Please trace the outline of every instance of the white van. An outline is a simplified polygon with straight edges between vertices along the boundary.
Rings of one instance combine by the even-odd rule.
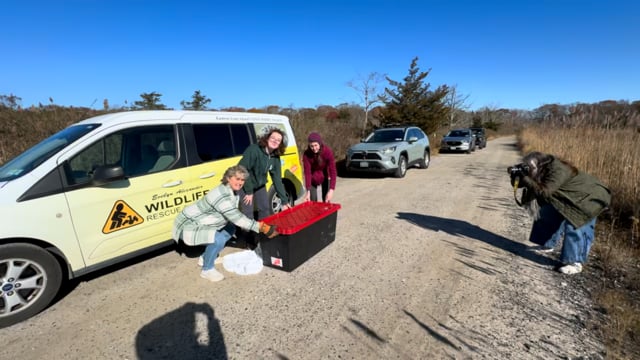
[[[302,168],[296,141],[287,117],[268,114],[198,111],[130,111],[97,116],[68,127],[41,142],[0,167],[0,296],[0,327],[8,326],[31,317],[46,307],[57,293],[63,281],[94,271],[164,246],[174,244],[171,234],[174,217],[186,206],[196,201],[220,183],[221,178],[227,168],[238,163],[245,149],[271,127],[278,127],[285,131],[288,142],[287,150],[281,158],[283,181],[291,204],[305,193]],[[281,203],[270,183],[268,187],[274,213],[280,210]]]

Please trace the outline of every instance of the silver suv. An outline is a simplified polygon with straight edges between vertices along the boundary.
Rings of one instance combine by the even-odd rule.
[[[428,168],[430,160],[430,146],[428,137],[420,128],[413,126],[398,126],[377,129],[366,137],[361,143],[352,146],[348,149],[346,157],[346,168],[348,172],[391,173],[396,177],[400,178],[404,177],[408,168],[416,165],[420,168],[424,169]]]
[[[464,129],[458,129],[450,130],[443,138],[441,142],[440,152],[442,153],[446,151],[454,152],[455,151],[462,151],[468,154],[476,150],[476,136],[470,129],[466,128]]]

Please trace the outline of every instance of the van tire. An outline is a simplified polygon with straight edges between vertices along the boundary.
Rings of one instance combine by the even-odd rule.
[[[268,197],[270,205],[270,211],[271,215],[282,211],[282,201],[275,191],[275,187],[272,185],[268,193]],[[285,190],[289,199],[289,206],[293,207],[296,199],[295,190],[292,189],[293,186],[290,185],[285,182],[284,184]]]
[[[35,315],[47,307],[59,291],[62,281],[62,270],[58,261],[52,254],[40,247],[30,244],[7,244],[0,246],[0,278],[2,282],[0,286],[0,296],[4,300],[0,305],[0,310],[0,329],[25,320]],[[18,300],[27,302],[23,305],[18,305]],[[20,270],[16,265],[27,265]],[[36,282],[26,281],[34,277]],[[12,300],[16,301],[11,305]]]

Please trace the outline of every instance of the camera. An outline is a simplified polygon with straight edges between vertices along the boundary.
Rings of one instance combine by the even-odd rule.
[[[521,178],[529,175],[529,171],[530,169],[528,165],[524,164],[520,163],[522,164],[517,164],[513,166],[508,167],[508,171],[511,177],[513,178],[517,177]]]
[[[507,171],[510,175],[511,185],[515,186],[517,179],[517,187],[519,188],[523,187],[521,179],[529,174],[530,169],[528,165],[522,163],[512,166],[508,167]]]

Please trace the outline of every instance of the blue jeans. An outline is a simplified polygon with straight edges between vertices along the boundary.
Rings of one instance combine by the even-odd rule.
[[[560,240],[564,237],[560,258],[560,260],[563,264],[582,263],[586,263],[595,234],[596,217],[592,219],[583,226],[576,228],[549,204],[540,207],[540,218],[534,222],[529,240],[546,248],[554,248]]]
[[[216,232],[214,238],[214,242],[207,245],[203,254],[203,265],[202,270],[209,270],[214,268],[214,264],[217,257],[220,252],[235,232],[235,225],[232,223],[228,223],[224,228]]]

